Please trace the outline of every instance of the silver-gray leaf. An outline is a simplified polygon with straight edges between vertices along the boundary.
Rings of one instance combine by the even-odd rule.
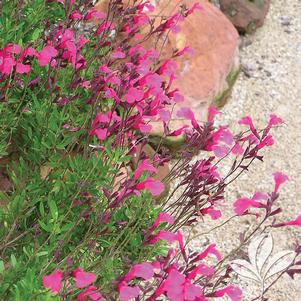
[[[261,274],[262,269],[268,258],[271,254],[273,249],[273,239],[270,233],[266,234],[263,234],[253,239],[250,244],[248,249],[248,253],[250,260],[251,264],[257,268],[258,275],[259,274]]]
[[[257,272],[257,268],[247,261],[246,260],[238,259],[236,260],[234,260],[230,265],[235,272],[239,275],[246,278],[251,279],[257,282],[262,282],[260,275]]]
[[[263,277],[266,280],[275,275],[281,272],[286,270],[293,262],[297,254],[293,251],[281,251],[273,256],[269,261],[266,267]]]

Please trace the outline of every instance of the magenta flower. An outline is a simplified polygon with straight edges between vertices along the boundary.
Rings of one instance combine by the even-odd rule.
[[[39,54],[38,59],[40,66],[44,66],[48,65],[53,58],[57,56],[58,52],[55,48],[49,45],[47,46],[45,46]]]
[[[210,254],[214,255],[219,262],[222,258],[221,254],[220,253],[216,248],[216,245],[214,244],[212,244],[210,245],[202,252],[198,255],[198,260],[202,260],[208,256]]]
[[[215,271],[215,269],[214,268],[209,266],[205,264],[200,264],[191,271],[188,276],[189,279],[195,279],[198,275],[205,276],[210,276],[214,275]]]
[[[75,280],[75,283],[76,287],[80,288],[84,288],[88,286],[93,283],[96,279],[96,275],[92,273],[90,273],[84,272],[80,267],[73,272],[73,276]]]
[[[177,113],[177,117],[182,118],[184,118],[191,121],[191,123],[194,128],[198,128],[199,126],[195,118],[194,114],[190,108],[181,108]]]
[[[17,63],[16,68],[16,73],[22,74],[26,73],[25,74],[30,72],[31,68],[31,66],[30,65],[26,65],[21,63]]]
[[[43,283],[44,287],[50,289],[52,293],[57,293],[60,291],[62,284],[62,280],[63,274],[60,270],[56,269],[52,274],[43,277]]]
[[[240,288],[236,286],[232,285],[229,286],[223,289],[216,291],[213,295],[213,297],[223,297],[224,295],[228,295],[231,300],[234,301],[238,301],[242,300],[242,292]]]
[[[159,224],[163,223],[167,223],[171,225],[174,223],[174,218],[169,214],[164,212],[160,212],[157,218],[152,226],[152,228],[155,228],[160,225]]]
[[[136,278],[141,278],[145,280],[147,280],[151,279],[154,275],[153,267],[152,264],[148,263],[141,263],[143,264],[138,264],[132,267],[128,274],[125,276],[124,280],[128,282],[133,279]]]
[[[200,210],[200,213],[204,215],[208,215],[210,216],[212,220],[216,220],[220,218],[222,216],[221,211],[216,209],[212,206],[211,206],[207,208],[205,208]]]
[[[89,286],[89,287],[80,293],[78,294],[77,299],[79,301],[93,300],[98,301],[103,301],[103,299],[101,295],[97,290],[97,287],[95,286]]]
[[[241,120],[240,119],[238,123],[241,125],[245,125],[249,127],[250,131],[257,137],[258,137],[258,134],[256,129],[254,125],[251,117],[249,116],[245,116],[247,117],[243,117]]]
[[[241,199],[237,199],[234,203],[234,212],[239,216],[243,215],[249,208],[249,207],[260,208],[261,206],[262,205],[258,202],[252,199],[246,198],[239,198]]]
[[[5,56],[7,57],[3,57],[5,58],[0,57],[0,72],[7,75],[11,74],[16,63],[14,59],[11,57]],[[2,65],[1,63],[2,61]]]
[[[157,170],[151,163],[150,164],[148,159],[141,161],[140,163],[136,170],[134,174],[134,178],[137,180],[141,175],[144,171],[146,171],[152,173],[157,172]]]
[[[139,190],[147,189],[153,196],[158,196],[164,191],[165,187],[163,183],[161,181],[153,179],[154,178],[149,178],[140,183],[135,187]]]
[[[111,57],[117,59],[122,59],[126,57],[126,54],[122,51],[120,50],[121,49],[117,50],[113,52],[112,51]]]
[[[275,172],[274,174],[273,172],[274,181],[275,183],[274,192],[277,193],[279,189],[282,184],[289,180],[288,176],[283,173],[279,172]]]
[[[127,301],[132,299],[138,297],[140,293],[140,289],[138,287],[134,286],[135,287],[128,286],[126,282],[124,281],[123,281],[118,285],[119,296],[122,301]]]
[[[295,219],[284,223],[285,226],[297,226],[301,227],[301,213],[299,216],[298,215],[296,219]]]
[[[208,109],[208,114],[207,121],[209,122],[213,122],[215,117],[217,114],[221,114],[215,107],[211,106]]]
[[[274,114],[271,114],[270,117],[268,125],[268,128],[273,128],[271,127],[279,125],[283,123],[283,120],[281,118]]]
[[[132,104],[139,101],[143,99],[144,93],[143,91],[133,87],[129,88],[128,92],[125,96],[125,99],[127,103]]]

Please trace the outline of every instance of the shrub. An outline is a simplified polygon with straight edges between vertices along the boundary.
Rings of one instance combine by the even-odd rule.
[[[171,32],[177,32],[179,23],[200,7],[197,3],[189,9],[184,5],[172,16],[158,20],[148,14],[154,10],[149,1],[135,1],[130,5],[124,5],[118,0],[110,0],[107,14],[95,10],[91,0],[31,1],[2,1],[1,20],[0,78],[1,138],[0,152],[1,172],[9,184],[1,192],[0,222],[1,226],[0,296],[4,300],[120,300],[161,300],[163,295],[172,300],[205,300],[226,295],[234,301],[242,299],[242,292],[232,281],[234,273],[228,262],[265,225],[280,227],[286,225],[300,225],[300,218],[290,222],[270,222],[281,210],[275,207],[279,186],[288,179],[281,173],[275,173],[275,190],[271,193],[256,192],[252,198],[243,198],[234,202],[234,211],[237,216],[248,214],[253,207],[260,218],[253,232],[244,238],[238,249],[223,258],[213,243],[198,254],[186,247],[181,229],[198,222],[198,217],[208,215],[213,219],[218,219],[222,213],[218,205],[224,198],[224,190],[256,160],[262,160],[261,150],[273,144],[271,128],[283,123],[279,117],[272,115],[265,129],[257,130],[249,116],[240,120],[240,124],[248,128],[235,136],[227,126],[216,127],[214,123],[215,109],[210,107],[207,122],[200,123],[189,108],[179,110],[178,117],[191,120],[191,126],[173,130],[168,127],[174,105],[182,99],[180,92],[171,88],[176,69],[175,58],[188,53],[190,48],[174,51],[169,58],[161,58],[159,52],[149,46],[163,40]],[[142,150],[149,140],[153,120],[161,120],[164,125],[164,137],[185,135],[186,143],[179,151],[180,159],[176,160],[168,176],[160,180],[155,177],[159,167],[171,161],[169,152],[159,147],[153,156],[149,156]],[[218,169],[226,156],[234,156],[233,163],[226,175],[220,176]],[[281,272],[297,273],[299,268],[289,269],[297,262],[296,257],[301,251],[298,247],[290,263]],[[161,196],[169,181],[178,183],[166,199]],[[201,151],[204,158],[193,161],[192,155]],[[206,260],[212,254],[217,262],[211,265]],[[153,200],[161,197],[159,205]]]

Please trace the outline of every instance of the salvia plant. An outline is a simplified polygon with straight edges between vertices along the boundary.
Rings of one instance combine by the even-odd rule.
[[[238,274],[262,284],[262,294],[253,300],[265,300],[265,293],[275,281],[269,284],[265,280],[287,273],[292,277],[301,270],[299,256],[301,247],[297,245],[295,250],[285,251],[270,260],[272,238],[266,232],[270,227],[301,226],[301,216],[291,221],[277,220],[281,209],[277,202],[280,187],[289,178],[279,171],[273,174],[275,185],[271,192],[255,192],[251,198],[240,198],[232,203],[235,217],[253,214],[257,216],[256,223],[241,239],[241,244],[227,254],[221,254],[214,242],[199,250],[190,250],[182,231],[196,224],[220,218],[223,213],[221,207],[227,187],[249,168],[254,161],[262,160],[262,150],[273,145],[272,129],[282,124],[282,119],[272,114],[264,129],[256,129],[249,115],[240,120],[241,132],[234,134],[228,126],[216,126],[214,121],[217,111],[210,106],[206,122],[201,122],[188,107],[176,111],[177,118],[188,120],[188,125],[173,130],[169,125],[177,104],[184,98],[172,84],[176,76],[177,57],[190,55],[191,48],[175,49],[166,57],[162,57],[160,46],[169,34],[177,34],[183,20],[202,8],[197,2],[189,7],[181,4],[172,16],[158,15],[149,0],[122,1],[110,0],[106,11],[98,11],[91,0],[2,0],[0,4],[0,160],[1,166],[0,217],[0,300],[143,300],[200,301],[227,298],[233,301],[243,300],[243,291],[233,282]],[[161,122],[165,130],[153,153],[145,151],[151,136],[153,122]],[[172,159],[172,154],[164,145],[165,139],[181,136],[186,140],[178,150],[176,159]],[[237,254],[251,242],[248,260],[237,259]],[[219,171],[227,156],[233,161],[224,175]],[[168,164],[172,167],[164,177],[158,177],[158,170]],[[173,188],[168,192],[169,182]]]

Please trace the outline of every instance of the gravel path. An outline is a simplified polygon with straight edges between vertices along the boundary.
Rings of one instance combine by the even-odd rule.
[[[223,110],[224,113],[221,122],[229,123],[233,130],[238,129],[237,120],[246,115],[252,116],[255,124],[260,127],[266,124],[270,113],[274,113],[282,117],[286,124],[281,128],[274,130],[275,145],[266,152],[264,163],[254,164],[250,171],[233,184],[228,191],[227,199],[228,205],[225,209],[225,219],[232,215],[231,205],[235,199],[244,196],[251,196],[256,190],[271,191],[273,187],[272,175],[273,171],[282,171],[289,175],[290,179],[289,183],[282,187],[279,204],[284,210],[280,217],[284,220],[295,218],[301,211],[301,57],[301,0],[272,0],[270,11],[264,26],[251,37],[244,38],[242,44],[241,59],[244,70],[240,75],[233,91],[232,98]],[[209,241],[216,241],[218,245],[225,254],[239,244],[238,234],[248,229],[253,219],[249,217],[242,220],[239,224],[235,221],[231,222],[226,228],[219,229],[213,234],[203,236],[197,241],[192,246],[199,250],[201,246]],[[270,301],[301,301],[301,275],[293,281],[285,274],[272,289],[268,295]],[[275,251],[293,248],[294,244],[297,240],[301,241],[301,233],[300,228],[289,228],[274,231]],[[240,281],[245,291],[245,300],[252,300],[256,295],[259,289],[255,283]],[[195,235],[206,232],[206,223],[200,225],[191,232]]]

